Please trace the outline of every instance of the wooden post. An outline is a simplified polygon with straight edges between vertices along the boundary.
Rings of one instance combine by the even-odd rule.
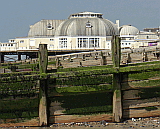
[[[1,59],[1,63],[4,63],[4,56],[1,52],[1,57],[0,55]]]
[[[18,61],[22,60],[21,59],[21,55],[22,54],[18,53]]]
[[[1,50],[0,52],[0,67],[1,65]]]
[[[11,70],[12,72],[16,72],[16,66],[11,66]]]
[[[59,58],[56,57],[55,61],[56,59],[56,68],[58,68],[59,64]]]
[[[47,79],[42,79],[40,80],[39,81],[39,126],[48,126],[48,122],[47,109]],[[40,74],[45,73],[47,72],[48,56],[47,48],[47,44],[39,44],[39,68]]]
[[[101,52],[101,65],[106,65],[106,56],[104,56],[102,50]]]
[[[113,112],[114,122],[121,122],[122,118],[122,106],[121,91],[120,77],[120,73],[114,73],[113,76]],[[113,67],[117,68],[118,72],[119,71],[120,63],[121,53],[120,42],[120,38],[117,36],[112,36],[111,44],[112,46],[112,53]]]

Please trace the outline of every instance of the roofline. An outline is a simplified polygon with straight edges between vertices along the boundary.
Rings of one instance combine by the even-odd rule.
[[[101,13],[89,12],[85,11],[83,12],[75,13],[70,15],[68,18],[69,20],[72,15],[85,14],[95,14],[104,15]]]

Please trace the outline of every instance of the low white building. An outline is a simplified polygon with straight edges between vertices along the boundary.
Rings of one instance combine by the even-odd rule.
[[[121,47],[122,49],[133,48],[131,49],[143,47],[155,46],[159,45],[159,38],[156,34],[152,32],[148,32],[140,31],[135,27],[130,25],[124,25],[119,28],[119,29],[121,40]]]

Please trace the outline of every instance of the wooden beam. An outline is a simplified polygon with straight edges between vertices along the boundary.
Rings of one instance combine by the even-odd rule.
[[[121,90],[120,77],[120,73],[114,73],[113,76],[113,114],[114,122],[121,122],[122,118],[122,103]],[[117,36],[112,36],[111,44],[112,46],[111,45],[112,49],[112,56],[113,64],[113,68],[117,68],[118,72],[119,71],[120,63],[121,53],[120,42],[120,38]]]
[[[39,67],[40,73],[46,73],[47,72],[48,58],[47,44],[39,44]]]
[[[43,79],[39,80],[39,126],[46,126],[47,128],[48,124],[47,108],[47,79]],[[47,72],[48,56],[47,48],[47,44],[39,44],[39,68],[40,74],[42,74]]]

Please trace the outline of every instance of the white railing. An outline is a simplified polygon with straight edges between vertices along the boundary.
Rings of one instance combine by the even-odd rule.
[[[17,51],[17,48],[15,47],[11,47],[7,46],[9,47],[1,47],[1,51]]]

